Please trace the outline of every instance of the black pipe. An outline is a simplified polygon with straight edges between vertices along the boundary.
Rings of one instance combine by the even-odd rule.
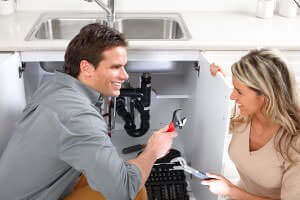
[[[151,75],[150,77],[149,73],[143,73],[143,74],[141,78],[141,91],[143,95],[142,98],[142,102],[144,107],[149,107],[151,103]]]
[[[148,108],[146,111],[142,103],[142,102],[136,99],[136,102],[134,104],[135,108],[139,111],[141,120],[140,124],[140,128],[132,132],[133,135],[137,135],[135,137],[141,136],[143,135],[149,130],[150,126],[150,111]]]
[[[143,94],[140,90],[139,88],[122,88],[120,91],[120,96],[123,97],[142,97],[143,95]]]
[[[125,125],[124,128],[127,129],[135,129],[136,127],[134,123],[134,121],[131,117],[131,116],[127,111],[125,107],[125,99],[123,97],[120,97],[116,98],[116,108],[117,114],[125,121]]]
[[[151,102],[151,77],[148,73],[144,73],[141,78],[141,88],[131,88],[121,89],[120,95],[117,99],[116,105],[116,109],[119,116],[123,119],[125,123],[124,128],[126,130],[127,134],[133,137],[139,137],[145,134],[149,130],[150,126],[150,109],[149,109]],[[140,128],[136,130],[136,126],[134,120],[134,112],[133,107],[139,111],[140,115],[141,122],[140,124]],[[124,97],[131,97],[130,106],[130,112],[127,111],[125,107],[125,101]]]
[[[138,129],[136,129],[136,124],[135,126],[134,120],[131,116],[129,112],[126,110],[125,105],[125,99],[122,97],[118,97],[116,101],[116,106],[117,114],[123,119],[125,123],[124,128],[128,134],[129,135],[133,137],[139,137],[143,135],[147,132],[150,127],[150,123],[149,122],[150,118],[150,114],[149,110],[144,110],[144,106],[142,105],[141,101],[135,98],[133,101],[133,104],[140,114],[141,119],[140,128]]]

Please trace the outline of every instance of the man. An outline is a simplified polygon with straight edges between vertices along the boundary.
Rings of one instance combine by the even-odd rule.
[[[144,184],[156,159],[165,155],[171,147],[173,138],[177,136],[175,132],[166,134],[167,127],[156,132],[151,136],[144,151],[137,158],[127,161],[121,159],[107,134],[107,127],[103,118],[99,113],[95,105],[100,96],[119,96],[121,85],[129,77],[124,67],[127,63],[126,42],[122,35],[108,27],[97,24],[90,24],[83,28],[70,43],[65,54],[65,73],[56,72],[54,80],[43,84],[36,92],[24,110],[15,132],[10,141],[0,161],[0,199],[10,200],[21,199],[41,199],[51,200],[62,199],[69,195],[68,199],[76,199],[76,195],[87,195],[91,191],[99,194],[98,198],[102,198],[100,192],[109,200],[122,200],[133,199],[137,194]],[[83,194],[74,190],[74,185],[78,184],[78,178],[80,174],[84,175],[88,183],[88,190],[84,190]]]

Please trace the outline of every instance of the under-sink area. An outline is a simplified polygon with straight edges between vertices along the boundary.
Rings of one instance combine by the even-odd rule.
[[[121,32],[130,40],[161,40],[172,41],[189,40],[191,37],[189,32],[181,16],[176,13],[118,13],[113,27]],[[39,40],[71,40],[80,30],[85,25],[98,22],[96,23],[105,24],[105,16],[98,13],[44,13],[38,20],[27,35],[25,39],[26,41]]]

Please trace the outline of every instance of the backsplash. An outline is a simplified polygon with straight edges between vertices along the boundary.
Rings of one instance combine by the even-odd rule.
[[[256,6],[256,1],[254,0],[214,0],[153,0],[116,0],[116,10],[119,11],[232,11],[251,12],[255,12]],[[83,0],[17,0],[18,10],[83,10],[93,10],[97,11],[101,10],[99,6],[94,2],[90,3]]]

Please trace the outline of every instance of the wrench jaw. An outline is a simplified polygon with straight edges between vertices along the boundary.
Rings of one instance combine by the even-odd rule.
[[[170,161],[172,163],[179,162],[180,166],[173,166],[173,170],[184,170],[185,172],[187,164],[184,158],[182,157],[177,157],[175,158]]]
[[[182,129],[184,126],[187,120],[186,117],[182,117],[182,109],[176,109],[173,113],[172,121],[174,124],[176,129],[177,128]]]
[[[184,126],[187,120],[184,116],[182,119],[176,121],[175,123],[175,127],[179,127],[177,128],[182,129]]]
[[[187,165],[187,164],[184,158],[180,157],[178,157],[173,159],[172,158],[171,163],[174,162],[179,162],[180,164],[180,166],[173,166],[173,169],[171,170],[183,170],[188,173],[193,175],[198,178],[202,180],[207,180],[212,179],[206,175],[206,174],[195,169]]]
[[[179,162],[180,166],[173,166],[173,169],[171,170],[183,170],[188,173],[193,175],[198,172],[197,171],[197,170],[194,169],[188,166],[184,158],[182,157],[178,157],[173,159],[172,158],[171,163],[174,162],[172,163],[177,162]]]

